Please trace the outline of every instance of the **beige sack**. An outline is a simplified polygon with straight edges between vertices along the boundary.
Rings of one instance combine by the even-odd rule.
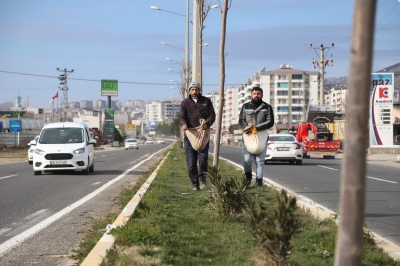
[[[201,130],[199,125],[199,127],[185,130],[186,134],[186,135],[189,140],[191,144],[193,149],[200,152],[203,151],[210,139],[210,129],[202,130]],[[200,120],[201,125],[205,123],[205,122],[204,118]]]
[[[266,147],[266,143],[269,134],[267,130],[262,130],[264,131],[258,131],[257,134],[243,134],[243,140],[247,150],[250,154],[260,154]]]

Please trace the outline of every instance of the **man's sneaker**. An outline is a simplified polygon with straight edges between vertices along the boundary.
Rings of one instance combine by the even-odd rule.
[[[202,181],[201,183],[200,181],[200,189],[202,189],[206,188],[206,181]]]
[[[246,174],[245,172],[246,180],[246,186],[249,187],[251,183],[252,177],[252,173],[251,172],[247,172]]]
[[[262,187],[263,183],[263,179],[256,179],[256,187]]]
[[[200,190],[199,185],[197,184],[193,184],[192,186],[192,190],[195,191],[196,190]]]

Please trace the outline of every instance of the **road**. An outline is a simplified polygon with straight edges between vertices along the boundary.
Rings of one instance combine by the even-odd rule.
[[[290,165],[287,163],[268,163],[265,167],[263,176],[289,189],[299,195],[306,197],[319,204],[337,213],[339,204],[340,175],[342,159],[338,157],[332,160],[327,160],[322,158],[312,158],[303,160],[303,165]],[[365,222],[370,230],[399,246],[400,244],[400,164],[377,164],[367,163],[367,178]],[[220,157],[230,160],[242,166],[241,147],[222,145],[220,151]],[[213,146],[211,146],[209,151],[213,151]],[[253,173],[255,169],[253,165]]]
[[[162,158],[162,152],[157,155],[152,155],[168,146],[173,142],[167,140],[166,144],[140,145],[138,150],[126,150],[122,148],[115,148],[95,151],[95,171],[86,176],[75,172],[65,172],[45,173],[39,176],[34,176],[32,166],[25,162],[0,164],[0,265],[25,265],[29,264],[46,265],[71,265],[71,261],[67,259],[73,248],[77,248],[87,227],[94,220],[111,212],[115,199],[123,188],[137,181],[149,166]]]

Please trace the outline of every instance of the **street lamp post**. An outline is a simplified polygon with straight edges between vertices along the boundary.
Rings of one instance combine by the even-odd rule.
[[[184,84],[187,85],[184,87],[187,87],[190,81],[189,82],[190,77],[189,68],[189,22],[190,24],[189,17],[189,0],[187,0],[186,3],[186,15],[181,14],[161,9],[156,6],[151,6],[152,11],[153,10],[157,10],[166,12],[177,15],[182,16],[186,18],[185,25],[185,50],[184,48],[185,56],[185,65],[184,69],[185,73],[185,80]],[[187,95],[187,90],[185,90],[184,96],[186,99]]]

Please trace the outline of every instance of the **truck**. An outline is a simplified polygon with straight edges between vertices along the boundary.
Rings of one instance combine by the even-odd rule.
[[[90,133],[91,131],[92,137],[92,138],[96,140],[96,142],[95,146],[98,147],[102,144],[103,138],[102,133],[98,128],[94,127],[90,128],[89,129]]]
[[[322,105],[312,105],[310,104],[308,108],[307,119],[305,123],[299,125],[296,135],[296,139],[302,145],[303,151],[303,158],[308,158],[312,155],[322,156],[325,159],[334,159],[340,150],[340,140],[333,140],[333,134],[326,125],[334,122],[335,112],[334,108],[332,106]]]

